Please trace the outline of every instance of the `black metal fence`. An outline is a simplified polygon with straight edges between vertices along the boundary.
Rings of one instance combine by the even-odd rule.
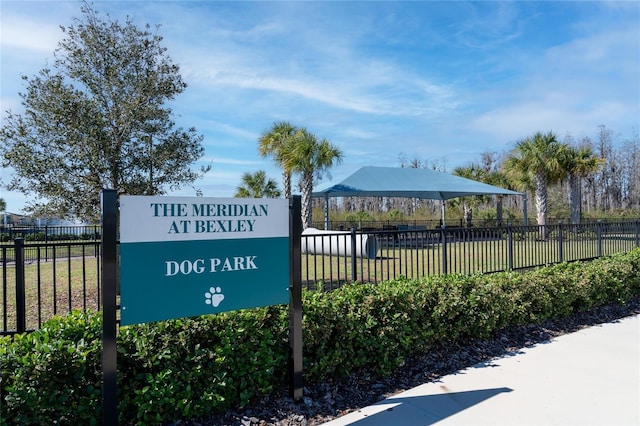
[[[619,222],[604,222],[575,225],[558,224],[543,226],[529,226],[519,225],[464,228],[460,227],[434,228],[430,229],[423,225],[387,225],[379,229],[354,229],[347,231],[318,231],[303,234],[301,267],[303,283],[311,290],[332,290],[346,283],[361,282],[379,282],[403,276],[409,278],[452,273],[467,274],[517,270],[566,261],[586,260],[621,252],[626,252],[640,246],[640,220]],[[99,226],[84,234],[86,240],[50,241],[27,240],[25,235],[10,242],[0,243],[0,260],[2,284],[0,288],[0,335],[36,329],[53,315],[64,314],[73,309],[100,309],[101,284],[100,279],[101,259]]]
[[[17,238],[9,244],[0,244],[0,273],[2,281],[0,288],[0,335],[10,334],[37,329],[46,321],[55,315],[63,315],[74,309],[97,310],[101,307],[100,268],[101,262],[100,241],[34,242],[29,242],[22,238]]]
[[[333,289],[350,282],[378,282],[399,277],[416,278],[425,276],[456,273],[463,274],[485,273],[523,269],[567,261],[586,260],[621,252],[626,252],[640,246],[640,220],[621,222],[604,222],[574,225],[561,224],[542,226],[511,225],[499,227],[469,228],[453,227],[430,229],[420,225],[397,226],[393,229],[352,230],[343,232],[327,231],[303,235],[302,250],[303,281],[309,289]]]

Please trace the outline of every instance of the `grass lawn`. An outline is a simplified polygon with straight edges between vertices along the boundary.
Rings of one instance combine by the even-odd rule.
[[[58,260],[54,262],[49,261],[33,262],[25,266],[26,329],[38,328],[40,324],[57,314],[65,314],[72,309],[98,309],[100,302],[98,262],[99,258],[92,256],[87,257]],[[15,272],[15,265],[3,266],[0,272],[3,284],[0,288],[0,300],[3,307],[0,320],[0,330],[14,330],[16,326],[15,308],[16,304]]]

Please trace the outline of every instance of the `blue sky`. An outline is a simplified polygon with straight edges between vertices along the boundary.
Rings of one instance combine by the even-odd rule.
[[[431,2],[333,2],[94,1],[94,8],[123,22],[128,15],[137,25],[158,24],[168,51],[189,86],[172,104],[178,126],[195,127],[205,137],[206,161],[214,167],[196,186],[208,197],[232,197],[243,173],[263,169],[280,184],[280,173],[271,160],[261,158],[256,151],[259,135],[276,121],[287,120],[329,140],[343,151],[345,160],[315,187],[337,182],[362,166],[400,166],[399,156],[447,166],[447,170],[479,161],[481,152],[506,152],[518,140],[539,131],[553,131],[563,138],[570,133],[577,141],[586,136],[596,139],[599,125],[605,125],[622,138],[637,137],[640,125],[640,1],[575,2]],[[80,2],[0,0],[1,46],[1,110],[21,111],[19,92],[24,90],[20,75],[32,76],[53,60],[53,52],[62,36],[59,25],[71,25],[73,16],[80,16]],[[0,190],[10,212],[19,212],[27,199],[22,195]],[[6,182],[12,170],[2,169],[0,178]],[[178,194],[194,195],[192,188]]]

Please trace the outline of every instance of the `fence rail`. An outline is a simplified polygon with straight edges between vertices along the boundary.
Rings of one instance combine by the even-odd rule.
[[[574,225],[557,224],[544,226],[515,226],[430,229],[423,225],[387,225],[382,229],[352,230],[341,232],[318,231],[302,237],[302,280],[307,288],[313,290],[331,290],[347,283],[362,282],[375,283],[403,276],[409,278],[452,273],[467,274],[517,270],[566,261],[586,260],[631,250],[640,246],[640,220],[635,221],[605,222]],[[0,336],[37,329],[53,315],[64,314],[73,309],[95,310],[101,307],[101,287],[100,278],[101,258],[98,227],[86,241],[28,241],[22,238],[0,244],[0,260],[2,283],[0,290]]]
[[[436,229],[442,225],[442,219],[384,220],[366,220],[352,219],[350,220],[330,220],[327,225],[329,230],[339,230],[343,231],[348,230],[354,227],[358,229],[382,229],[387,227],[402,226],[402,225],[415,227],[420,226],[430,229]],[[523,218],[516,218],[510,217],[502,220],[494,219],[473,219],[473,227],[480,228],[513,225],[528,225]],[[607,223],[634,222],[638,220],[636,217],[610,217],[602,219],[586,218],[582,218],[579,223],[593,225],[597,223]],[[547,225],[558,225],[571,223],[570,218],[556,217],[547,217]],[[465,220],[461,218],[454,219],[449,217],[445,222],[446,227],[465,227]],[[311,226],[319,229],[325,227],[325,221],[314,221]]]

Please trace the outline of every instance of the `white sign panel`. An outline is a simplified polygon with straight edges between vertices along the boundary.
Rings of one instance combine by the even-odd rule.
[[[121,242],[143,242],[261,238],[288,236],[288,201],[281,199],[258,199],[182,197],[120,196],[121,219],[120,224]]]

